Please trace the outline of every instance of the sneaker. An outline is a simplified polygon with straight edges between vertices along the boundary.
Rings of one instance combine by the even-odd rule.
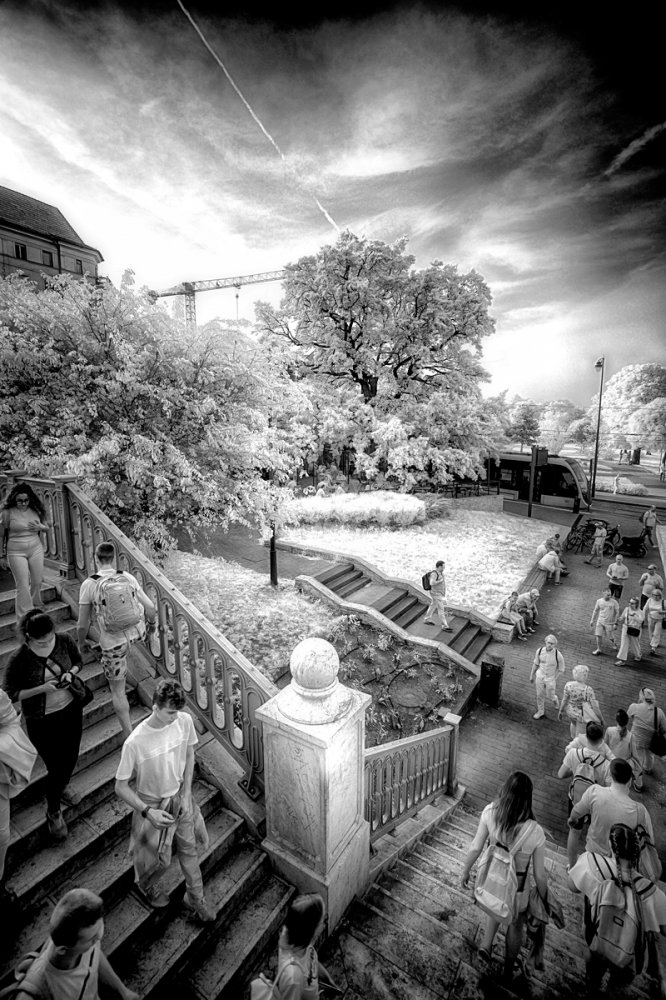
[[[453,628],[447,625],[442,628],[442,630],[448,632],[452,632],[453,630]]]
[[[82,797],[81,793],[70,784],[66,786],[66,787],[61,794],[61,799],[66,805],[73,806],[80,804]]]
[[[524,635],[519,635],[517,638],[521,641],[527,641],[527,637]]]
[[[140,899],[150,907],[154,909],[159,909],[166,908],[170,903],[169,896],[159,890],[154,886],[147,886],[145,887],[135,882],[135,890]]]
[[[186,892],[183,898],[183,904],[185,908],[195,914],[198,919],[204,923],[214,922],[216,918],[216,913],[206,902],[205,897],[198,901],[192,897]]]
[[[544,711],[537,711],[533,716],[534,719],[537,720],[542,718],[546,715]]]
[[[650,651],[649,655],[655,656],[659,655],[656,649],[651,648]]]
[[[625,666],[627,662],[619,659],[615,661],[614,665],[619,666]]]
[[[596,649],[592,651],[592,655],[601,655],[601,650],[597,649]]]
[[[64,841],[68,835],[68,830],[61,810],[56,814],[51,814],[47,811],[46,817],[49,834],[55,841]]]

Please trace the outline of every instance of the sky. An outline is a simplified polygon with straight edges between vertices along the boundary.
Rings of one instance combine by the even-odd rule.
[[[496,332],[485,342],[483,364],[491,376],[485,391],[541,401],[565,397],[585,407],[598,389],[597,357],[606,356],[606,379],[627,364],[665,362],[666,268],[666,114],[657,8],[641,1],[619,12],[564,0],[556,8],[530,3],[319,3],[315,15],[287,6],[170,0],[99,2],[0,0],[0,184],[57,205],[85,242],[99,249],[105,259],[99,270],[117,283],[126,268],[134,270],[137,283],[160,291],[183,281],[244,275],[279,269],[335,240],[340,230],[391,242],[405,235],[419,268],[436,259],[480,272],[491,288]],[[281,285],[274,282],[228,290],[197,295],[198,321],[220,316],[252,318],[256,298],[278,303]]]

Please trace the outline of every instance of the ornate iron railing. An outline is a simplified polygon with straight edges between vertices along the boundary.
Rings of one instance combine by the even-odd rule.
[[[387,743],[365,751],[365,818],[369,822],[371,843],[416,812],[439,794],[451,793],[455,790],[458,726],[461,718],[451,715],[451,722],[438,729],[419,735]]]
[[[185,690],[189,708],[241,765],[246,773],[240,784],[250,796],[257,797],[263,789],[264,755],[261,725],[255,715],[257,708],[277,694],[277,688],[225,638],[168,579],[81,490],[72,477],[59,477],[49,480],[22,475],[18,469],[0,476],[0,495],[5,496],[17,478],[30,485],[45,506],[50,526],[45,545],[45,560],[47,565],[58,570],[62,577],[84,579],[94,572],[94,549],[100,541],[112,541],[117,551],[117,567],[133,574],[157,608],[159,649],[151,649],[157,671],[162,675],[177,679]]]

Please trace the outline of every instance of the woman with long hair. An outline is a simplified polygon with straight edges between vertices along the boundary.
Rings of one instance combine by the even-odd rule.
[[[609,840],[612,857],[585,851],[569,871],[568,886],[573,892],[585,894],[584,924],[586,945],[593,946],[596,929],[592,916],[592,903],[597,898],[598,885],[610,879],[620,886],[634,886],[640,896],[642,930],[644,934],[666,934],[666,897],[662,891],[638,872],[640,845],[636,831],[627,825],[619,823],[610,827]],[[586,958],[588,994],[596,996],[605,972],[610,968],[613,986],[627,986],[637,971],[634,963],[622,969],[613,966],[594,950],[590,950]]]
[[[317,894],[303,894],[294,898],[289,907],[279,940],[278,968],[273,990],[274,1000],[318,1000],[320,986],[329,986],[337,991],[337,987],[318,958],[314,943],[324,926],[325,909],[322,897]]]
[[[30,486],[22,483],[17,483],[10,492],[0,513],[0,569],[11,569],[16,585],[16,612],[17,620],[24,616],[32,607],[41,607],[40,592],[43,578],[44,560],[44,549],[41,536],[49,530],[43,505]]]
[[[522,943],[523,928],[529,895],[528,872],[531,866],[534,880],[543,899],[547,898],[547,881],[544,863],[545,853],[545,833],[536,821],[532,809],[533,784],[529,776],[520,770],[509,775],[494,801],[485,807],[481,815],[477,831],[464,864],[462,886],[467,888],[471,869],[487,845],[500,844],[509,849],[520,840],[520,848],[515,852],[514,859],[518,885],[515,917],[505,925],[505,945],[504,975],[506,979],[512,979]],[[485,930],[479,953],[482,960],[491,961],[493,944],[501,921],[487,915]]]
[[[66,790],[78,759],[82,728],[82,704],[67,690],[72,675],[80,672],[82,661],[78,648],[69,635],[56,633],[53,620],[43,612],[33,608],[19,623],[24,642],[8,663],[3,686],[12,702],[20,702],[30,740],[46,765],[47,827],[52,838],[59,841],[67,838],[67,827],[60,808],[62,799],[74,805],[78,796]]]

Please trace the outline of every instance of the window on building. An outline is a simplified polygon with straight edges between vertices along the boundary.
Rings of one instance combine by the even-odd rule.
[[[19,243],[15,243],[15,257],[22,260],[27,260],[27,248],[25,244]]]
[[[81,274],[83,274],[83,264],[81,259],[75,259],[75,269],[76,273]]]
[[[49,251],[43,250],[42,253],[42,262],[44,266],[53,267],[53,253]]]

